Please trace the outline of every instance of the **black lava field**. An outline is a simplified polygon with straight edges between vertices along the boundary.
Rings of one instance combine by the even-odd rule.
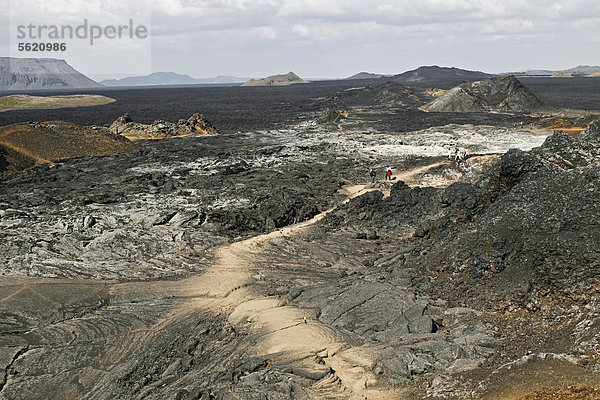
[[[319,111],[327,99],[346,89],[380,84],[386,80],[340,80],[316,82],[306,85],[272,88],[267,87],[209,86],[158,87],[136,88],[110,88],[95,90],[75,90],[38,93],[29,93],[48,95],[85,93],[101,94],[118,100],[112,104],[84,108],[68,108],[56,110],[39,110],[11,111],[0,113],[0,125],[30,121],[62,120],[84,125],[108,126],[121,115],[129,113],[135,121],[145,123],[160,119],[175,122],[180,119],[186,119],[196,112],[204,114],[213,124],[226,133],[274,128],[278,128],[302,119],[308,114]],[[535,93],[549,100],[554,106],[576,109],[600,109],[600,79],[578,78],[520,78],[525,85]],[[424,115],[420,112],[411,110],[402,112],[390,119],[397,131],[414,130],[447,122],[456,123],[467,123],[474,119],[473,115],[465,116],[461,114],[440,116],[434,114]],[[500,120],[492,115],[476,118],[481,121]]]

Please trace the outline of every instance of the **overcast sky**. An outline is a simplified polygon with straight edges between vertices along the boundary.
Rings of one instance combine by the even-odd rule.
[[[93,47],[83,42],[71,45],[71,50],[63,55],[71,65],[90,76],[121,75],[145,71],[171,71],[201,77],[228,75],[243,77],[259,77],[291,71],[308,78],[346,77],[360,71],[398,73],[424,65],[452,66],[489,72],[502,72],[529,69],[565,69],[581,64],[600,65],[600,2],[596,0],[355,0],[181,0],[59,0],[0,0],[4,10],[11,9],[10,19],[2,21],[4,30],[10,30],[10,35],[2,35],[0,46],[4,55],[33,56],[16,53],[15,26],[26,21],[37,24],[76,23],[86,19],[104,24],[119,23],[135,16],[136,20],[150,25],[150,37],[146,41],[100,40]]]

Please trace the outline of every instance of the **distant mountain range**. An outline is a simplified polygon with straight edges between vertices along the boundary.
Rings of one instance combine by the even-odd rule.
[[[188,75],[171,72],[157,72],[149,75],[143,76],[128,77],[120,79],[103,80],[100,83],[106,86],[140,86],[163,85],[185,85],[200,84],[223,83],[243,83],[248,79],[229,76],[218,76],[214,78],[204,78],[200,79],[194,78]]]
[[[98,83],[79,72],[62,59],[40,58],[20,58],[0,57],[0,90],[31,90],[83,88],[91,88],[107,86],[122,86],[127,87],[161,85],[227,84],[242,84],[246,86],[283,86],[307,82],[294,73],[275,75],[260,79],[251,79],[228,76],[221,76],[197,79],[187,75],[170,72],[158,72],[143,76],[136,76],[119,79],[104,80]],[[573,68],[560,71],[546,70],[531,70],[495,75],[479,71],[471,71],[452,67],[424,66],[396,75],[387,75],[365,72],[361,72],[344,79],[369,79],[390,81],[410,86],[446,89],[469,82],[488,79],[494,76],[505,76],[511,74],[518,76],[575,77],[600,77],[600,66],[581,65]]]
[[[60,59],[44,58],[40,59],[34,58],[22,58],[0,57],[0,90],[35,90],[52,89],[75,88],[86,88],[101,87],[101,85],[76,70],[64,60]]]
[[[256,80],[252,79],[244,83],[242,86],[286,86],[294,84],[304,83],[308,83],[292,72],[286,74],[274,75],[264,78]]]

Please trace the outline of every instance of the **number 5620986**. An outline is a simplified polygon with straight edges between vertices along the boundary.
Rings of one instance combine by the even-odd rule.
[[[66,48],[66,43],[38,42],[31,43],[18,43],[18,51],[34,52],[53,51],[66,51],[67,47]]]

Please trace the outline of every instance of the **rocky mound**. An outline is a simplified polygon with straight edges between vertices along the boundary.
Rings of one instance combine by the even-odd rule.
[[[435,112],[486,112],[517,113],[541,111],[550,108],[547,102],[531,92],[517,79],[513,75],[504,77],[497,77],[487,80],[468,83],[456,87],[424,106],[423,110]]]
[[[18,124],[0,127],[0,173],[17,172],[30,167],[38,163],[49,163],[69,158],[98,156],[112,154],[116,154],[134,151],[135,147],[130,141],[120,135],[115,135],[103,128],[86,128],[78,125],[60,121],[53,121],[40,123]]]
[[[102,85],[82,74],[69,65],[65,60],[59,59],[14,58],[6,57],[0,57],[0,90],[46,89],[79,88],[101,87]]]
[[[109,129],[130,139],[152,139],[191,135],[196,135],[221,134],[202,114],[196,113],[186,120],[182,118],[176,123],[160,120],[155,120],[151,125],[134,122],[128,113],[123,115],[113,122]]]
[[[308,83],[292,72],[285,74],[275,75],[260,79],[256,80],[252,79],[244,83],[242,86],[286,86],[294,84],[303,83]]]

